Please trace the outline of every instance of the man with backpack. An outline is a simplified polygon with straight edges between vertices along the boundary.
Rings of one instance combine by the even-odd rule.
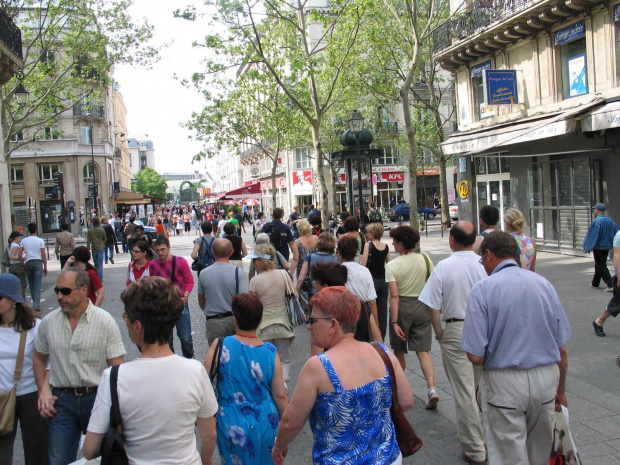
[[[289,259],[289,246],[295,260],[299,260],[299,255],[298,248],[291,231],[289,227],[281,221],[284,214],[283,208],[275,208],[273,211],[273,221],[265,224],[262,229],[262,232],[266,233],[270,238],[271,243],[277,251],[281,253],[288,262]]]
[[[192,251],[191,256],[194,261],[198,260],[197,267],[198,267],[197,271],[198,277],[202,270],[214,263],[214,258],[212,248],[215,239],[212,235],[213,227],[213,223],[208,220],[201,223],[201,229],[204,236],[194,239],[194,247]],[[191,268],[195,268],[193,264]]]
[[[369,202],[369,210],[367,215],[368,219],[367,223],[381,223],[382,225],[382,219],[380,211],[376,208],[376,206],[374,202]]]

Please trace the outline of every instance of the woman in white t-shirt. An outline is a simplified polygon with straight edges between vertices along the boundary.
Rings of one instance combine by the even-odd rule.
[[[48,464],[48,422],[38,412],[38,392],[33,370],[34,342],[37,336],[40,322],[31,308],[25,305],[21,292],[21,281],[11,273],[0,274],[0,392],[7,393],[14,387],[14,376],[22,332],[26,331],[26,338],[21,377],[17,385],[17,397],[14,428],[10,434],[0,435],[0,463],[12,463],[14,443],[18,422],[20,425],[26,465]]]
[[[124,318],[131,340],[142,348],[142,356],[119,367],[117,388],[123,431],[123,438],[129,462],[134,465],[149,465],[156,463],[171,465],[190,465],[211,464],[216,439],[215,418],[218,406],[209,378],[202,364],[196,360],[183,358],[174,354],[170,349],[168,343],[171,333],[184,308],[184,302],[178,289],[172,282],[160,277],[145,277],[131,284],[120,296],[125,306]],[[104,371],[91,415],[83,448],[84,457],[91,459],[100,455],[101,444],[109,427],[111,401],[110,390],[110,367]],[[202,443],[200,455],[198,451],[194,429],[197,424]]]
[[[24,265],[20,259],[19,253],[20,245],[23,234],[18,231],[13,231],[10,235],[8,240],[9,244],[7,248],[7,251],[9,255],[9,272],[19,278],[22,286],[21,291],[22,296],[25,300],[25,290],[27,286],[27,278]]]

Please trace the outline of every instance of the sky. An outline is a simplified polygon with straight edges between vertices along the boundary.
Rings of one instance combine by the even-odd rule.
[[[149,70],[127,66],[122,66],[115,69],[114,78],[118,83],[127,109],[127,127],[129,136],[138,139],[146,138],[153,141],[155,153],[155,168],[160,174],[165,172],[188,173],[198,170],[202,173],[205,169],[205,162],[191,164],[192,157],[202,149],[202,143],[187,139],[190,134],[188,129],[180,127],[180,123],[186,122],[190,117],[192,111],[201,109],[203,98],[193,89],[188,89],[172,77],[176,74],[179,78],[190,77],[192,73],[201,70],[200,60],[205,52],[191,47],[193,41],[200,41],[204,34],[204,24],[196,23],[174,18],[172,12],[178,8],[183,9],[187,2],[183,0],[135,0],[130,12],[138,21],[145,17],[155,29],[154,44],[169,44],[161,53],[161,59]]]

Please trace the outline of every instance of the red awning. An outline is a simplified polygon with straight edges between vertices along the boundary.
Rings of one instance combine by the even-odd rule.
[[[262,197],[261,196],[260,183],[255,183],[248,186],[244,186],[234,190],[227,192],[225,195],[226,198],[241,199],[254,198],[258,199]]]

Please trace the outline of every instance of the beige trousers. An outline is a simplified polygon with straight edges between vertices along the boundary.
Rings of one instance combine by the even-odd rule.
[[[525,370],[506,369],[502,370],[484,370],[480,384],[482,395],[482,411],[483,423],[487,441],[489,465],[539,465],[548,464],[552,443],[556,392],[559,380],[559,369],[556,363]]]
[[[476,397],[476,390],[483,368],[472,365],[469,361],[466,352],[460,347],[464,322],[452,322],[445,325],[444,332],[440,343],[444,370],[450,382],[454,397],[456,412],[457,436],[463,450],[468,457],[476,461],[484,461],[486,456],[485,443],[479,409]]]

